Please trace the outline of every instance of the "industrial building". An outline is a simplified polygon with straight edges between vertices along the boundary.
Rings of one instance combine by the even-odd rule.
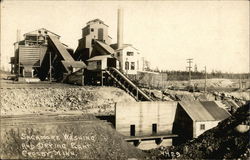
[[[172,102],[166,101],[164,102],[145,102],[123,103],[116,103],[115,110],[115,127],[118,132],[125,136],[125,140],[132,143],[140,148],[144,148],[144,150],[146,145],[150,143],[150,147],[156,147],[162,145],[170,146],[174,143],[180,143],[190,139],[196,138],[204,132],[216,126],[221,121],[229,117],[230,115],[225,109],[221,108],[213,101],[188,101]]]
[[[99,19],[95,19],[88,22],[87,23],[86,28],[85,26],[82,30],[82,37],[83,38],[79,39],[78,46],[74,54],[75,61],[76,60],[81,60],[85,62],[90,58],[94,57],[94,56],[110,54],[114,54],[115,52],[110,46],[111,38],[108,34],[108,28],[109,26]],[[93,45],[94,42],[97,45]],[[98,45],[100,46],[98,49],[97,46]]]
[[[60,42],[60,36],[48,30],[43,28],[24,34],[24,40],[15,43],[15,56],[11,58],[11,64],[14,72],[18,77],[18,81],[30,82],[39,81],[47,81],[45,80],[70,83],[81,85],[113,85],[122,88],[137,100],[146,101],[152,101],[152,98],[145,93],[131,81],[129,75],[136,75],[139,68],[139,51],[131,45],[123,45],[123,23],[122,10],[118,10],[118,43],[111,45],[111,38],[108,33],[109,26],[99,19],[95,19],[88,22],[84,28],[82,28],[82,36],[79,40],[77,49],[74,51],[66,45]]]
[[[70,73],[84,69],[87,66],[82,62],[76,61],[72,58],[73,50],[64,44],[59,41],[60,36],[44,28],[43,28],[30,32],[24,34],[24,40],[18,41],[14,43],[14,47],[15,52],[14,57],[11,57],[12,72],[18,76],[18,81],[30,82],[49,79],[53,78],[54,80],[59,81],[63,81]]]
[[[114,56],[115,57],[119,60],[120,64],[120,69],[127,75],[136,75],[138,72],[143,70],[142,65],[143,62],[140,54],[139,50],[135,48],[130,44],[123,44],[123,46],[119,48],[117,44],[111,44],[111,46],[116,52]]]
[[[123,44],[123,10],[119,8],[118,13],[117,38],[117,43],[111,44],[112,39],[108,34],[109,26],[105,24],[102,20],[98,19],[90,20],[92,21],[87,22],[86,26],[82,30],[82,37],[83,38],[79,39],[78,46],[74,54],[75,60],[81,60],[87,63],[87,60],[95,56],[106,55],[111,55],[118,60],[119,64],[116,68],[117,68],[122,72],[127,75],[136,75],[138,71],[143,70],[143,62],[139,50],[134,47],[130,44]]]

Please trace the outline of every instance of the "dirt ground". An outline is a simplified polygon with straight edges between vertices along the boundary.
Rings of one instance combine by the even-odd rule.
[[[24,115],[8,116],[1,119],[1,128],[0,159],[115,159],[126,159],[131,158],[138,159],[142,159],[148,155],[123,140],[123,136],[117,132],[105,121],[101,121],[92,115],[80,114],[79,115],[73,114],[72,115],[66,114],[58,116],[57,114],[40,115],[31,115]]]
[[[75,112],[99,114],[107,115],[114,114],[114,104],[117,102],[136,101],[122,90],[114,87],[81,86],[58,83],[53,83],[51,84],[47,82],[27,84],[15,82],[7,79],[8,76],[12,76],[9,73],[1,71],[0,74],[0,95],[1,101],[0,106],[2,115],[11,114],[23,114],[36,113],[38,114],[50,112],[56,113],[65,112]],[[180,100],[209,100],[213,101],[215,100],[224,101],[229,99],[234,101],[240,106],[250,99],[250,90],[246,87],[250,85],[250,80],[243,80],[246,81],[245,89],[234,89],[239,87],[239,80],[221,79],[207,79],[207,85],[210,90],[206,93],[202,91],[196,92],[190,92],[176,89],[186,88],[188,81],[168,81],[167,86],[171,89],[159,90],[151,90],[145,89],[145,91],[151,94],[157,100],[177,101]],[[198,88],[204,87],[204,80],[192,80],[192,84],[197,84]]]
[[[57,83],[45,83],[23,84],[4,79],[2,73],[0,83],[0,98],[1,120],[1,124],[5,122],[3,120],[9,117],[24,117],[29,119],[26,123],[22,118],[18,118],[18,122],[12,121],[7,121],[10,125],[4,126],[1,130],[1,140],[1,158],[7,159],[12,158],[16,159],[25,158],[20,152],[22,151],[21,146],[23,143],[20,139],[19,133],[25,132],[32,127],[36,136],[43,135],[61,135],[61,133],[69,133],[74,132],[74,134],[81,135],[87,134],[90,132],[96,137],[95,141],[88,144],[89,147],[83,151],[79,152],[76,149],[77,156],[67,157],[70,159],[86,159],[90,158],[97,159],[126,159],[130,158],[135,159],[145,159],[142,157],[147,157],[145,153],[124,141],[123,136],[116,132],[108,122],[97,119],[96,116],[107,115],[114,115],[114,106],[116,102],[122,102],[135,101],[132,97],[122,90],[118,88],[112,87],[84,86],[79,86]],[[82,122],[76,121],[71,123],[68,118],[63,119],[64,123],[56,123],[46,118],[40,121],[38,117],[46,117],[46,115],[50,117],[53,115],[74,115],[86,119],[86,122]],[[78,145],[86,146],[86,141],[78,141]],[[41,153],[37,150],[25,150],[34,153]],[[68,141],[61,141],[70,147],[70,145]],[[31,122],[29,116],[35,117]],[[55,158],[61,159],[66,157],[60,156]],[[29,141],[32,143],[36,144],[36,141]],[[35,159],[39,159],[43,157],[35,157]],[[8,73],[3,75],[7,77]],[[14,123],[16,126],[12,127]],[[43,143],[48,143],[44,141]],[[32,157],[27,158],[32,159]]]

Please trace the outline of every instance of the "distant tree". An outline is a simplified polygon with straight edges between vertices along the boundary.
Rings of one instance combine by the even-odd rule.
[[[144,70],[146,71],[150,71],[151,70],[150,67],[150,62],[148,60],[144,60]]]

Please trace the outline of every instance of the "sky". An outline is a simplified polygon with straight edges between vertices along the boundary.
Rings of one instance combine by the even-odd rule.
[[[117,8],[123,8],[124,14],[124,43],[132,44],[135,48],[139,49],[141,54],[150,62],[153,69],[157,67],[161,70],[185,70],[188,65],[186,59],[193,58],[193,67],[196,63],[199,71],[203,71],[205,65],[208,71],[216,70],[233,73],[245,73],[250,71],[249,40],[249,1],[65,1],[45,1],[3,0],[1,3],[1,50],[0,65],[2,69],[10,69],[9,60],[14,54],[14,48],[13,44],[17,38],[17,29],[21,29],[21,35],[28,32],[41,28],[45,28],[61,36],[61,41],[74,49],[77,49],[78,41],[81,37],[81,29],[86,26],[87,21],[97,18],[103,20],[109,27],[109,34],[112,38],[112,42],[116,44],[117,22]]]

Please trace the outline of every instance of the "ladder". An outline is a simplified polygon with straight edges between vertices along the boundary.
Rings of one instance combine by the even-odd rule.
[[[117,69],[113,67],[109,67],[105,72],[121,87],[134,98],[138,101],[153,101],[153,99],[149,96],[137,86],[125,75]]]

